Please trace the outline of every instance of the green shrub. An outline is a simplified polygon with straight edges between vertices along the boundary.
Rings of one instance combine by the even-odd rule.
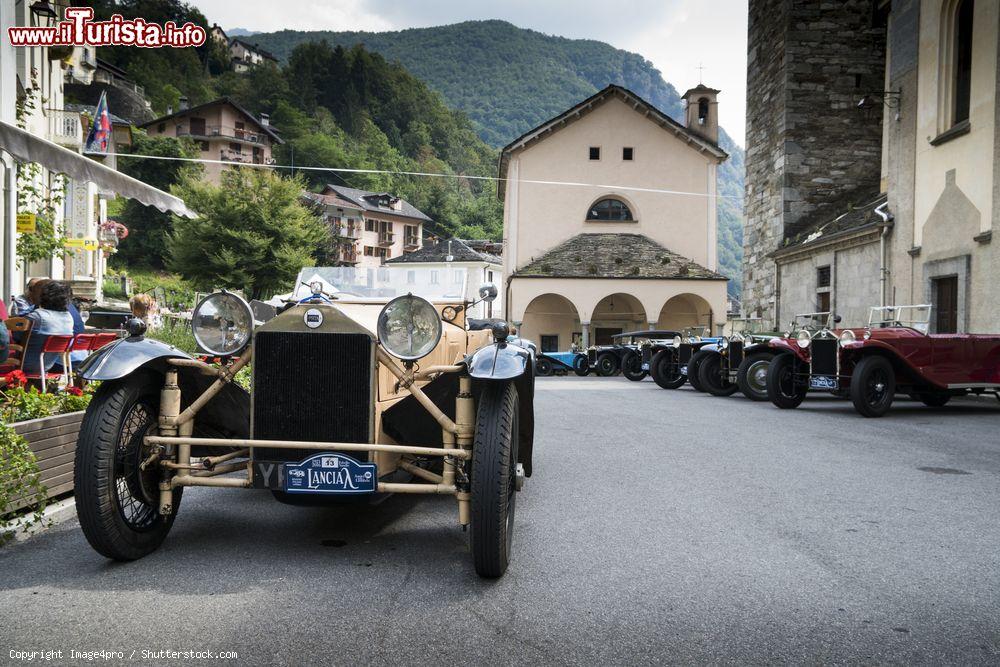
[[[196,342],[192,333],[190,323],[183,320],[178,320],[171,318],[164,318],[164,322],[162,326],[146,333],[147,337],[172,345],[183,351],[193,355],[198,353]]]
[[[8,425],[0,423],[0,544],[7,542],[20,530],[27,531],[44,521],[43,511],[46,504],[46,489],[40,480],[40,471],[35,457],[26,440],[20,436]],[[15,506],[28,508],[26,512],[15,514]]]

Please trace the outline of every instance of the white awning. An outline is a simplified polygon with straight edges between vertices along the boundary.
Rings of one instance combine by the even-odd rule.
[[[92,182],[100,188],[154,207],[163,212],[170,212],[193,219],[199,216],[190,210],[181,199],[56,144],[40,138],[6,122],[0,121],[0,148],[21,161],[38,163],[50,171],[65,174],[74,180]]]

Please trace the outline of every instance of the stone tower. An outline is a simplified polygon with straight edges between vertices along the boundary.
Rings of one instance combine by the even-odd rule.
[[[768,255],[798,233],[803,224],[876,194],[880,189],[882,130],[882,113],[862,114],[857,105],[865,95],[884,91],[886,26],[873,11],[872,0],[844,0],[832,3],[813,0],[751,0],[749,4],[743,306],[744,313],[774,323],[775,265]]]
[[[717,95],[721,92],[700,83],[697,87],[690,89],[683,94],[682,98],[686,103],[686,126],[696,133],[714,143],[718,144],[718,132],[719,128]]]

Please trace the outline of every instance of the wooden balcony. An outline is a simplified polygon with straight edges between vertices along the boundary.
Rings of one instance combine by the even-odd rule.
[[[395,238],[395,234],[392,232],[380,232],[378,242],[379,246],[391,246],[394,242]]]
[[[420,247],[420,241],[418,236],[414,235],[406,235],[404,238],[404,250],[414,250]]]

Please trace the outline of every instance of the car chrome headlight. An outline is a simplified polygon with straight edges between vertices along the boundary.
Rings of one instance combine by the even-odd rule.
[[[248,303],[237,295],[227,292],[219,292],[208,295],[197,305],[192,315],[192,332],[197,343],[204,351],[217,356],[228,356],[237,354],[244,349],[249,342],[253,331],[254,316]]]
[[[811,341],[811,337],[809,332],[805,330],[801,330],[797,335],[797,343],[799,347],[805,349],[810,345]]]
[[[680,335],[678,335],[673,338],[672,342],[672,346],[675,348],[679,348],[682,344],[682,340]]]
[[[839,340],[841,346],[851,343],[857,340],[854,332],[846,328],[841,334]]]
[[[393,299],[382,309],[377,322],[377,333],[379,341],[393,356],[406,361],[412,361],[425,357],[435,349],[442,335],[442,323],[437,311],[429,301],[418,296],[408,294]]]
[[[728,348],[730,343],[730,342],[729,338],[723,337],[720,341],[719,345],[720,349],[724,350]]]

